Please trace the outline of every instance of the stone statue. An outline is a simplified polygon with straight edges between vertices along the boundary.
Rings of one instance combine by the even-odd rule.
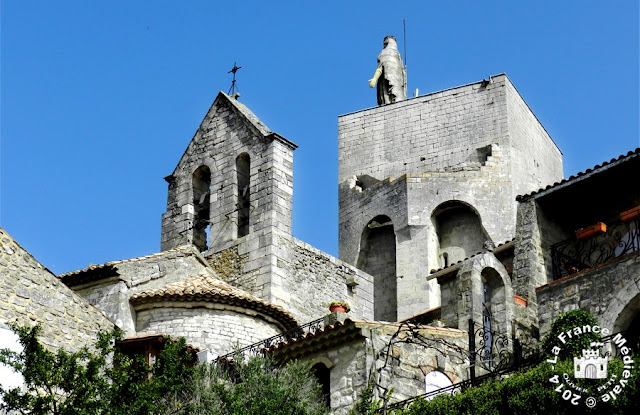
[[[372,89],[377,83],[377,98],[379,106],[405,100],[406,100],[406,74],[402,59],[397,46],[396,40],[394,36],[386,36],[384,39],[384,47],[378,57],[378,66],[373,76],[369,81],[369,85]]]

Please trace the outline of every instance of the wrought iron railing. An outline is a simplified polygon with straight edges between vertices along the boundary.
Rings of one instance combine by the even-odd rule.
[[[553,276],[554,280],[587,269],[592,268],[612,259],[640,250],[640,228],[638,219],[627,221],[609,222],[606,233],[582,240],[573,238],[552,245],[551,250],[552,256]]]
[[[257,342],[232,352],[218,357],[217,361],[226,361],[232,359],[236,356],[241,356],[245,358],[256,356],[264,356],[265,352],[272,347],[282,345],[291,341],[291,340],[314,334],[319,331],[325,329],[325,319],[324,317],[294,328],[282,333]]]
[[[498,324],[493,318],[493,316],[486,304],[483,303],[483,326],[476,328],[474,320],[469,318],[469,327],[468,331],[469,337],[469,359],[471,363],[471,377],[474,378],[476,368],[486,371],[498,371],[512,364],[514,359],[513,350],[510,350],[510,345],[509,336],[500,329]]]

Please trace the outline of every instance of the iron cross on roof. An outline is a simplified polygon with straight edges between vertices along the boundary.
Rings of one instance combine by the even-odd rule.
[[[231,86],[229,90],[228,95],[234,95],[239,92],[239,90],[236,85],[236,74],[238,70],[242,68],[242,67],[237,66],[236,62],[234,62],[234,66],[233,67],[228,73],[233,73],[233,77]]]

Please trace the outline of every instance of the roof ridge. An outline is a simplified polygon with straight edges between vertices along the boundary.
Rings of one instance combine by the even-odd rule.
[[[194,295],[199,300],[204,299],[200,296],[214,297],[207,300],[227,300],[221,302],[226,303],[243,302],[249,305],[253,305],[252,309],[259,311],[261,308],[273,317],[277,313],[276,319],[285,323],[285,327],[293,327],[298,326],[294,316],[282,307],[257,297],[250,293],[226,282],[209,273],[201,273],[201,274],[168,284],[159,288],[139,292],[130,297],[131,304],[140,304],[154,301],[160,299],[167,299],[167,297],[174,299],[194,300]]]
[[[191,251],[196,254],[194,245],[182,245],[175,248],[165,251],[158,252],[139,257],[132,258],[107,262],[102,264],[89,264],[89,266],[85,268],[60,274],[56,275],[59,279],[84,272],[91,271],[97,269],[108,267],[125,263],[143,261],[149,259],[163,257],[178,252],[182,252]]]
[[[640,155],[640,147],[638,147],[626,153],[613,158],[611,160],[603,162],[585,170],[577,173],[559,181],[524,195],[520,195],[516,196],[516,201],[522,201],[548,190],[550,190],[556,187],[578,179],[586,175],[595,173],[599,170],[608,166],[614,163],[621,162],[634,157]]]

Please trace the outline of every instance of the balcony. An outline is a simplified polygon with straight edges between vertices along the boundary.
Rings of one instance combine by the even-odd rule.
[[[553,279],[556,280],[581,271],[586,270],[620,257],[640,250],[640,234],[639,219],[636,217],[630,220],[617,220],[608,222],[606,232],[586,239],[571,238],[555,244],[551,246],[553,273]]]

